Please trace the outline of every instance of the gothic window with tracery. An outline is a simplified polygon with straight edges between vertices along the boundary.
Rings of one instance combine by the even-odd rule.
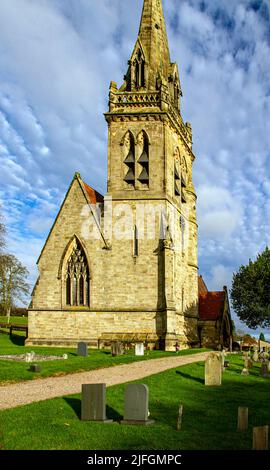
[[[89,306],[89,286],[90,282],[89,273],[89,269],[87,259],[84,251],[82,247],[77,240],[76,240],[71,254],[67,262],[65,275],[66,297],[66,304],[69,306]]]

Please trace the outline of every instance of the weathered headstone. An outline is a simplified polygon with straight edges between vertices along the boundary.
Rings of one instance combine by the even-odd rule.
[[[254,347],[253,361],[256,362],[257,362],[259,357],[258,354],[258,348],[256,347]]]
[[[28,362],[32,362],[34,360],[35,352],[34,354],[31,352],[27,353],[25,355],[25,361]]]
[[[253,365],[253,362],[249,357],[247,363],[247,368],[250,369],[251,369]]]
[[[269,376],[268,371],[268,361],[266,362],[262,362],[261,367],[260,373],[261,377],[264,377],[265,378]]]
[[[220,353],[211,352],[208,356],[205,363],[205,385],[208,386],[220,386],[222,382],[222,361]]]
[[[154,421],[148,419],[149,413],[148,405],[149,403],[149,391],[147,385],[141,384],[128,384],[125,390],[124,418],[121,422],[123,424],[131,424],[146,425],[153,424]]]
[[[41,366],[37,364],[31,364],[30,367],[30,371],[33,372],[38,373],[36,372],[41,372]]]
[[[142,343],[136,343],[135,346],[135,356],[144,356],[144,344]]]
[[[88,355],[88,348],[87,343],[83,342],[79,342],[77,346],[77,354],[78,356],[87,357]]]
[[[268,352],[266,352],[265,350],[259,354],[259,360],[262,362],[267,362],[269,360],[269,356]]]
[[[230,361],[226,360],[224,362],[224,369],[228,368],[229,366],[229,362]]]
[[[248,429],[248,408],[246,407],[238,407],[238,425],[237,427],[238,431],[244,431]]]
[[[113,341],[111,345],[111,352],[113,357],[118,356],[123,354],[123,348],[122,343],[118,341]]]
[[[268,450],[268,424],[267,426],[253,427],[253,450]]]
[[[110,423],[113,421],[107,419],[106,414],[106,384],[83,384],[82,387],[81,412],[81,420],[86,421],[96,421],[106,423]]]
[[[244,355],[244,367],[241,373],[241,375],[247,376],[248,375],[249,375],[248,365],[249,363],[249,359],[247,355]]]

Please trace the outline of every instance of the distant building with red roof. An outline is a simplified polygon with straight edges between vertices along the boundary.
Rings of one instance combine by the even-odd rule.
[[[230,348],[232,343],[232,331],[233,327],[230,312],[228,293],[225,286],[222,291],[208,291],[207,287],[201,275],[198,280],[199,304],[199,318],[198,329],[200,344],[201,347],[207,347],[216,348],[221,347]]]

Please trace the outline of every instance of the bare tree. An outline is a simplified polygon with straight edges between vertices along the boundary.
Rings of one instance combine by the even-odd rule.
[[[0,303],[7,317],[8,324],[10,320],[10,314],[12,306],[14,306],[16,300],[24,301],[24,296],[29,293],[29,285],[27,282],[28,271],[14,255],[6,254],[0,254]]]

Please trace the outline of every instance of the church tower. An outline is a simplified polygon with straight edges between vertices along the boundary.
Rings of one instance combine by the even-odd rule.
[[[180,101],[182,94],[177,64],[171,62],[166,28],[161,0],[144,0],[143,9],[138,37],[128,64],[128,68],[122,86],[118,88],[116,82],[111,82],[109,97],[109,112],[105,114],[109,129],[108,152],[108,197],[112,198],[112,204],[115,209],[122,201],[133,215],[135,240],[136,251],[132,266],[126,273],[128,279],[134,273],[128,293],[130,301],[134,294],[133,304],[139,311],[156,308],[156,321],[157,335],[161,338],[166,349],[172,349],[177,340],[182,345],[197,343],[198,296],[196,198],[192,177],[192,166],[195,158],[192,149],[192,134],[191,125],[183,122],[180,109]],[[149,236],[149,213],[162,215]],[[123,239],[119,248],[123,255]],[[112,240],[113,246],[117,245],[118,241]],[[142,223],[142,211],[145,217]]]
[[[182,93],[177,65],[171,62],[165,23],[161,0],[144,0],[142,16],[138,36],[129,61],[123,84],[118,88],[116,82],[110,82],[109,109],[105,116],[108,126],[108,189],[104,197],[83,181],[79,173],[75,174],[38,260],[39,276],[33,291],[29,315],[28,345],[76,346],[80,340],[94,347],[108,346],[115,340],[132,343],[145,342],[150,347],[173,350],[177,341],[182,348],[198,345],[198,287],[196,197],[192,179],[193,154],[191,125],[183,122],[180,105]]]

